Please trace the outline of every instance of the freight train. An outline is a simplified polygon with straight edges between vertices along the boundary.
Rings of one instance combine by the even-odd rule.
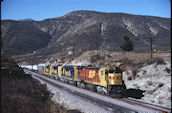
[[[122,71],[117,67],[114,68],[110,67],[101,67],[103,68],[88,66],[75,66],[71,65],[67,66],[52,66],[48,65],[50,66],[44,66],[42,72],[43,70],[43,74],[52,78],[57,79],[63,82],[67,83],[72,84],[78,87],[87,89],[95,91],[100,93],[103,94],[109,95],[113,97],[122,97],[122,93],[125,92],[126,86],[125,88],[125,84],[122,78]]]

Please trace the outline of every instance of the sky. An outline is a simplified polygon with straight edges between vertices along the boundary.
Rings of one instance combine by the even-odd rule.
[[[145,15],[163,17],[167,18],[171,18],[171,5],[170,0],[3,0],[1,4],[1,19],[4,20],[10,19],[13,20],[27,19],[31,19],[39,21],[50,18],[54,18],[62,16],[72,11],[81,10],[86,10],[103,12],[112,13],[125,13],[139,15]]]

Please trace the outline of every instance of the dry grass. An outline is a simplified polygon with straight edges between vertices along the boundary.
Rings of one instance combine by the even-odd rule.
[[[160,64],[165,64],[164,60],[161,58],[152,58],[154,59],[149,59],[145,62],[149,65],[154,64],[155,63],[159,65]]]
[[[128,65],[128,66],[123,68],[131,68],[133,66],[138,66],[143,64],[141,63],[148,62],[148,59],[151,64],[151,58],[150,53],[146,53],[130,52],[117,52],[107,51],[99,52],[98,56],[96,52],[97,51],[87,51],[85,52],[81,55],[74,59],[80,61],[81,61],[81,62],[85,60],[90,61],[91,65],[95,66],[99,66],[114,65],[118,62],[125,62],[123,63]],[[163,63],[160,61],[171,61],[171,54],[169,53],[153,53],[153,57],[154,61],[158,61],[158,63]]]
[[[94,55],[90,57],[90,62],[92,63],[102,60],[106,59],[104,58],[106,57],[98,55]]]
[[[15,77],[19,74],[13,73],[14,71],[10,73],[9,74],[8,70],[3,70],[2,73],[2,90],[1,95],[2,101],[1,99],[2,105],[2,113],[46,113],[59,113],[59,112],[61,109],[60,105],[56,104],[51,101],[52,94],[48,91],[45,85],[41,85],[38,81],[31,78],[30,75],[20,75],[20,77]]]

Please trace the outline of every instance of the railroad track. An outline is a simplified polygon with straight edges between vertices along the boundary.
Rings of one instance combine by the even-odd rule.
[[[169,108],[168,108],[161,106],[149,103],[137,100],[138,99],[130,98],[119,98],[121,99],[116,98],[114,99],[121,101],[131,104],[140,106],[144,108],[148,108],[156,111],[162,113],[171,113],[171,109]],[[109,97],[113,99],[115,98],[106,95],[103,95]],[[102,95],[101,93],[100,95]]]
[[[107,104],[112,107],[112,105],[116,105],[115,104],[119,106],[126,105],[124,106],[128,106],[127,109],[134,110],[135,112],[136,113],[138,112],[143,113],[171,113],[171,109],[156,105],[144,102],[131,98],[120,98],[122,99],[117,98],[113,98],[109,96],[100,94],[98,93],[95,94],[101,96],[102,96],[107,99],[103,100],[105,101],[104,103]],[[90,94],[88,93],[95,93],[95,92],[88,90],[76,87],[78,89],[82,89],[83,91],[87,91],[88,95]],[[95,97],[91,99],[94,100],[95,102],[95,100],[99,101],[100,99],[97,98],[96,100]],[[111,101],[113,101],[113,104],[111,105],[108,103],[106,103]],[[45,76],[40,77],[40,78],[44,79],[46,81],[48,82],[48,80],[44,78],[42,78],[43,77],[45,77]],[[65,84],[63,86],[69,85],[70,86],[69,84],[63,83],[61,84]],[[78,91],[71,91],[71,93],[75,93]],[[80,93],[79,95],[82,96],[83,96],[83,94]],[[30,73],[32,72],[27,70],[25,70]],[[37,73],[36,72],[37,76],[41,74]],[[65,89],[70,90],[70,87],[69,89],[67,88]],[[84,92],[84,94],[85,98],[86,96]],[[146,110],[144,112],[143,108],[144,109]],[[51,78],[46,77],[49,79]],[[142,110],[138,109],[141,108]],[[103,105],[103,102],[101,102],[102,103]],[[53,78],[52,80],[54,80]],[[78,95],[78,93],[76,94]],[[33,72],[32,73],[33,75]]]
[[[122,101],[124,101],[128,103],[135,104],[143,107],[152,109],[163,113],[171,113],[171,109],[164,107],[149,103],[143,102],[144,101],[139,101],[135,99],[131,98],[123,98]]]
[[[93,104],[98,106],[110,112],[107,113],[138,113],[134,111],[126,108],[124,108],[120,106],[107,102],[104,101],[100,99],[98,99],[89,95],[90,94],[82,93],[80,92],[72,89],[68,87],[65,86],[67,86],[74,87],[78,89],[83,90],[89,93],[94,93],[96,92],[92,92],[92,91],[81,88],[80,88],[73,86],[70,85],[65,83],[57,84],[53,82],[52,81],[52,80],[58,83],[60,81],[57,81],[48,77],[42,76],[38,76],[38,72],[37,75],[34,75],[34,78],[38,78],[49,84],[50,84],[59,88],[62,90],[64,90],[71,94],[76,96],[76,97],[86,101]],[[33,77],[33,73],[31,72],[32,73],[29,72]],[[48,80],[51,79],[51,81]]]

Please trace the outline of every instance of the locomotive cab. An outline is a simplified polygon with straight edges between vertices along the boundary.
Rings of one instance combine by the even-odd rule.
[[[121,96],[122,91],[125,89],[125,85],[123,81],[122,72],[122,70],[121,70],[117,67],[113,68],[108,68],[105,73],[107,77],[108,87],[109,94],[115,97],[118,95],[119,96]]]
[[[115,69],[111,68],[107,71],[104,73],[107,74],[108,78],[108,81],[109,85],[122,85],[122,72],[117,66]]]
[[[47,75],[50,73],[50,66],[44,66],[44,74]]]

